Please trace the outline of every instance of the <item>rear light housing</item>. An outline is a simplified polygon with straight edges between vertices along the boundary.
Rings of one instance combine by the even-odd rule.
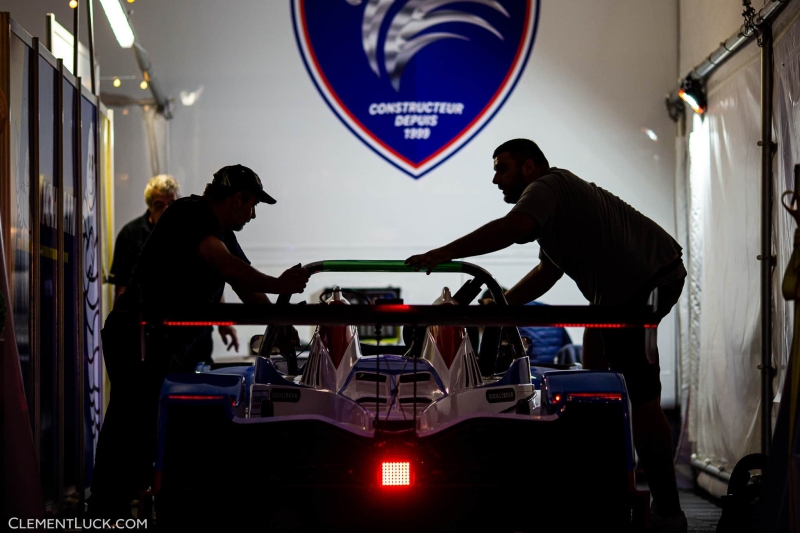
[[[549,411],[553,412],[556,410],[563,410],[567,403],[614,403],[623,401],[623,394],[616,392],[560,392],[549,395]]]

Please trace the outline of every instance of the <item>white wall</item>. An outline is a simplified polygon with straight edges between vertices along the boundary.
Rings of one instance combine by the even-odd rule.
[[[202,96],[192,108],[178,105],[171,126],[171,172],[181,181],[184,194],[199,193],[217,168],[238,162],[255,168],[279,204],[259,208],[258,217],[240,233],[240,241],[256,267],[274,275],[295,263],[334,258],[403,258],[445,243],[509,211],[492,183],[492,151],[499,143],[514,137],[528,137],[538,142],[553,165],[566,168],[621,197],[673,233],[674,126],[663,107],[664,94],[674,86],[678,73],[678,2],[663,0],[543,0],[539,29],[528,64],[515,91],[491,123],[459,153],[420,180],[411,179],[374,154],[344,128],[318,94],[304,68],[293,36],[289,2],[253,0],[136,0],[133,18],[139,38],[150,53],[158,77],[170,95],[203,88]],[[144,210],[141,192],[150,173],[139,110],[116,114],[116,223],[118,228]],[[408,303],[431,303],[444,282],[455,288],[461,279],[417,276],[348,279],[329,274],[312,277],[309,294],[328,284],[401,284]],[[512,284],[537,263],[538,247],[532,243],[473,260],[489,269],[506,287]],[[136,74],[131,52],[119,49],[98,7],[96,30],[102,75]],[[659,335],[665,381],[674,379],[674,320],[665,319]],[[563,279],[541,300],[554,304],[585,304],[572,281]],[[115,89],[105,80],[101,89],[143,96],[138,88]],[[645,127],[659,135],[656,143],[642,132]],[[675,392],[665,386],[665,402]]]

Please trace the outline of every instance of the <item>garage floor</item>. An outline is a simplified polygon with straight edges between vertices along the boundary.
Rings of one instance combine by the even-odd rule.
[[[720,517],[721,511],[718,501],[713,499],[704,493],[685,490],[681,490],[680,495],[681,505],[683,510],[687,517],[688,525],[688,532],[693,533],[712,533],[716,531],[716,527]]]

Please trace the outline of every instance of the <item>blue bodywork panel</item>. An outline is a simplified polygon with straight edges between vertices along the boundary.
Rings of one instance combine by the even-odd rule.
[[[161,389],[159,407],[159,419],[157,467],[160,471],[163,459],[164,439],[166,434],[167,416],[168,407],[172,403],[184,403],[194,405],[223,405],[227,417],[244,416],[245,402],[245,377],[241,375],[215,373],[180,373],[168,375]]]
[[[542,374],[542,407],[547,412],[554,413],[564,409],[565,405],[570,402],[593,403],[605,403],[620,402],[625,416],[621,421],[621,431],[625,433],[626,454],[628,461],[628,469],[633,470],[633,444],[630,420],[630,404],[627,390],[623,376],[617,372],[605,371],[573,370],[575,371],[553,371]]]

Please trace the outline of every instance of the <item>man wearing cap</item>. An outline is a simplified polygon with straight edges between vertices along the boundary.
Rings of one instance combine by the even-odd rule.
[[[161,174],[150,178],[144,190],[144,198],[147,209],[144,214],[126,224],[118,234],[115,242],[113,258],[107,282],[115,286],[115,301],[125,290],[130,280],[133,269],[148,237],[167,208],[179,198],[179,184],[173,176],[166,174]],[[204,335],[196,341],[191,353],[187,355],[185,369],[192,370],[197,362],[212,363],[213,340],[211,335],[213,330],[210,326]],[[218,326],[218,332],[228,349],[235,348],[238,353],[239,345],[236,329],[232,326]]]
[[[247,167],[236,165],[219,169],[201,197],[194,195],[176,200],[164,213],[145,244],[126,290],[117,301],[105,324],[102,334],[104,359],[111,383],[111,396],[98,442],[88,513],[93,517],[120,518],[130,516],[129,501],[150,484],[155,453],[159,391],[167,373],[179,370],[187,353],[206,329],[201,327],[172,328],[160,325],[145,325],[144,347],[145,361],[141,356],[139,314],[154,310],[164,312],[218,303],[227,282],[245,303],[271,303],[265,293],[286,294],[302,293],[310,276],[307,270],[292,267],[276,278],[266,275],[251,267],[234,234],[256,217],[255,208],[259,202],[275,204],[275,200],[265,192],[258,176]]]

